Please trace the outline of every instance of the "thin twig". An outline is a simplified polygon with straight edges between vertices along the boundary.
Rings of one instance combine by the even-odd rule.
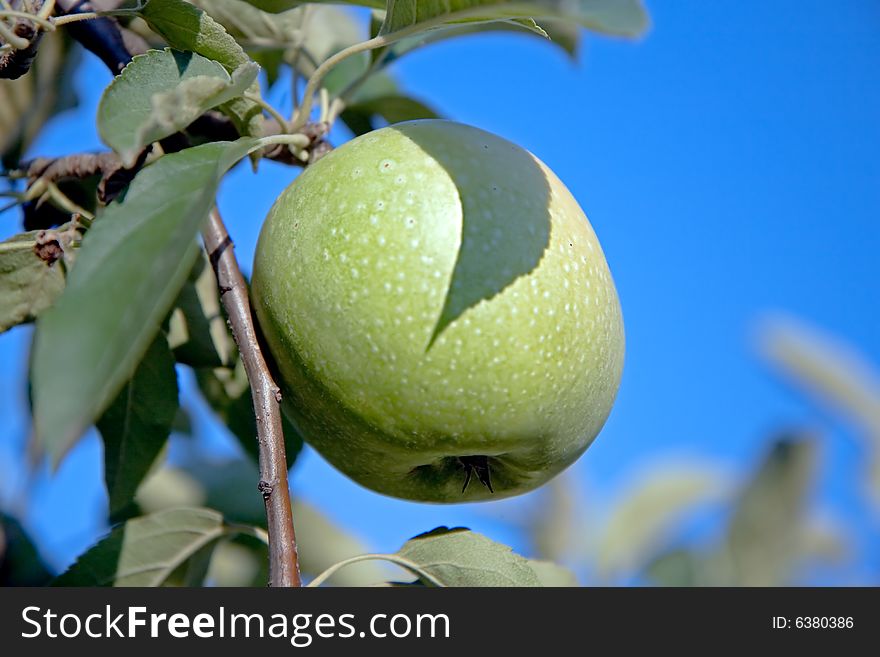
[[[81,12],[83,13],[69,14],[55,18],[53,22],[55,26],[61,26],[76,22],[88,20],[94,20],[103,16],[113,15],[108,12]]]
[[[259,444],[260,479],[259,487],[264,497],[269,533],[269,585],[275,587],[301,586],[287,475],[287,464],[279,404],[281,391],[275,383],[266,363],[258,342],[249,302],[247,287],[234,255],[233,245],[218,210],[214,208],[202,233],[207,253],[214,269],[224,306],[251,386]]]
[[[339,51],[322,62],[312,74],[307,83],[303,95],[302,103],[291,123],[291,131],[296,132],[308,121],[311,113],[314,96],[319,92],[321,81],[331,69],[344,60],[354,55],[371,50],[390,45],[398,41],[440,26],[449,21],[450,15],[444,14],[427,20],[419,22],[386,34],[381,34],[368,40],[354,44]],[[456,19],[466,19],[481,13],[481,6],[458,11],[453,14]]]

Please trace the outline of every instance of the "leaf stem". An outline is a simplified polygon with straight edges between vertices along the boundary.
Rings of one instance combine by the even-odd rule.
[[[390,33],[380,35],[348,47],[338,52],[327,59],[313,72],[309,79],[304,92],[302,104],[295,116],[291,126],[291,131],[296,132],[306,124],[310,116],[314,97],[322,80],[331,69],[344,60],[359,53],[390,45],[401,40],[430,30],[443,25],[454,19],[459,20],[482,16],[485,12],[485,8],[481,4],[474,7],[436,16],[430,19],[416,23]]]
[[[7,42],[7,44],[16,50],[22,50],[28,47],[31,43],[26,39],[20,37],[10,30],[6,24],[0,19],[0,38]]]
[[[250,536],[255,538],[269,547],[270,544],[268,532],[260,527],[235,523],[226,522],[225,524],[230,533]]]
[[[47,0],[43,5],[39,11],[37,16],[42,19],[49,19],[53,12],[55,7],[55,0]]]
[[[313,73],[309,79],[304,92],[302,103],[291,125],[291,131],[297,131],[305,125],[311,113],[313,98],[317,91],[322,80],[331,69],[342,61],[354,55],[391,44],[402,39],[412,36],[443,24],[448,21],[448,15],[441,15],[429,20],[417,23],[391,33],[377,36],[368,40],[350,46],[338,52],[324,61]]]
[[[47,19],[26,12],[15,10],[0,10],[0,19],[13,18],[27,20],[32,22],[47,30],[53,30],[54,26],[53,22]]]
[[[243,94],[245,98],[257,104],[278,122],[283,132],[289,132],[289,125],[286,119],[269,103],[258,94],[247,93]]]
[[[116,12],[84,12],[80,13],[74,13],[56,17],[53,21],[55,26],[62,26],[66,24],[87,20],[92,20],[110,15],[114,15]]]
[[[444,584],[422,568],[419,564],[395,554],[367,554],[356,556],[337,563],[327,569],[308,584],[308,587],[317,587],[326,581],[334,574],[342,568],[355,563],[371,560],[380,560],[389,562],[399,566],[409,571],[418,577],[437,587],[444,587]]]

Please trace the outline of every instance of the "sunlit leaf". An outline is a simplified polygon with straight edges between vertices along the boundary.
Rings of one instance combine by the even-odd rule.
[[[243,49],[223,27],[202,10],[183,0],[148,0],[138,13],[149,25],[151,29],[161,36],[174,48],[193,52],[220,63],[230,72],[250,61]]]
[[[183,0],[149,0],[138,12],[154,32],[163,37],[172,48],[197,53],[207,58],[218,62],[231,73],[252,62],[243,49],[223,27],[202,10]],[[261,136],[263,119],[261,107],[255,102],[239,97],[222,104],[219,108],[231,118],[242,136]],[[248,87],[248,93],[260,96],[259,84],[255,82]]]
[[[325,6],[310,7],[304,23],[305,37],[302,49],[309,55],[297,58],[295,65],[302,75],[308,77],[314,72],[315,67],[340,50],[361,41],[366,37],[365,28],[350,12],[339,7]]]
[[[144,146],[182,130],[207,110],[227,102],[244,93],[256,79],[259,68],[254,62],[245,61],[230,74],[221,64],[195,53],[166,49],[150,51],[135,57],[104,91],[99,105],[97,125],[102,140],[121,155],[124,166],[132,167]]]
[[[374,8],[383,8],[385,5],[385,0],[247,0],[249,4],[265,11],[275,13],[285,11],[306,4],[344,4],[357,5]]]
[[[569,569],[549,561],[541,560],[528,560],[528,564],[537,576],[541,586],[546,587],[575,587],[579,586],[577,578],[573,572]]]
[[[525,19],[531,22],[526,24],[504,21],[465,23],[444,26],[442,30],[432,30],[396,41],[392,44],[372,51],[371,57],[375,59],[382,58],[385,64],[390,63],[404,55],[423,46],[456,37],[481,35],[491,32],[497,32],[536,36],[562,49],[572,58],[576,55],[580,39],[580,29],[577,23],[571,21],[556,19],[542,19],[539,26],[531,19]],[[371,37],[377,36],[382,25],[384,17],[384,11],[373,11],[371,23]]]
[[[379,34],[389,34],[420,25],[426,30],[464,22],[484,22],[517,19],[537,19],[546,18],[570,20],[588,29],[603,33],[631,37],[640,36],[648,26],[647,16],[639,0],[531,0],[520,2],[509,2],[501,0],[389,0],[384,21]]]
[[[450,529],[441,527],[430,532],[417,536],[410,540],[398,551],[398,555],[416,564],[445,586],[480,586],[487,587],[510,586],[542,586],[541,581],[526,559],[514,553],[509,547],[493,541],[484,536],[463,528]]]

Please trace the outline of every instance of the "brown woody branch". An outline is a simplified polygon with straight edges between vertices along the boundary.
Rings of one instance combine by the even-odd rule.
[[[133,168],[126,169],[115,152],[82,153],[52,158],[40,157],[21,163],[17,169],[7,172],[10,177],[27,178],[29,186],[38,179],[56,183],[66,179],[83,179],[99,174],[101,178],[98,188],[98,200],[105,204],[111,202],[133,178],[145,162],[149,152],[149,147],[141,153]],[[328,129],[325,124],[309,123],[301,131],[312,140],[304,150],[310,155],[307,162],[300,161],[285,145],[279,144],[266,147],[261,152],[262,157],[293,166],[303,166],[314,162],[333,148],[324,138]],[[187,132],[201,140],[218,141],[229,141],[237,139],[239,135],[230,120],[218,112],[207,112],[188,127]],[[163,142],[163,146],[169,151],[187,147],[189,143],[182,135]],[[282,133],[281,127],[275,120],[267,119],[264,123],[263,133],[267,136]]]
[[[249,301],[247,286],[236,261],[233,244],[218,211],[214,207],[202,232],[205,247],[217,279],[223,305],[229,320],[251,388],[259,443],[260,482],[258,487],[264,498],[269,531],[269,586],[301,586],[287,477],[287,463],[279,405],[281,394],[271,375],[258,341]]]

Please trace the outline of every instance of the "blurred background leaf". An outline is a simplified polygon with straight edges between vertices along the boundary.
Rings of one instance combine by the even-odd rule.
[[[866,491],[880,509],[880,373],[870,360],[852,346],[801,321],[791,317],[778,316],[764,319],[758,335],[758,347],[761,354],[792,386],[805,391],[826,408],[840,415],[864,441],[868,462],[864,472]]]
[[[617,502],[611,506],[607,520],[599,533],[594,558],[595,575],[599,582],[610,583],[625,575],[636,571],[670,538],[679,523],[698,506],[718,502],[727,495],[731,485],[728,475],[716,464],[703,463],[681,464],[670,463],[651,467],[649,471],[639,473]]]
[[[265,526],[265,509],[257,488],[259,474],[255,464],[247,459],[222,462],[193,462],[186,468],[163,468],[146,481],[138,492],[137,501],[145,514],[183,506],[203,506],[220,510],[229,521]],[[336,563],[370,551],[365,543],[336,524],[310,503],[294,497],[293,505],[301,572],[308,578],[314,577]],[[255,577],[264,577],[258,585],[265,584],[265,546],[247,537],[236,537],[231,543],[221,542],[208,574],[208,579],[226,585],[252,585]],[[351,565],[341,570],[333,577],[331,584],[342,586],[367,586],[382,583],[397,571],[377,562],[369,561]],[[233,572],[237,563],[245,570],[241,574]]]

